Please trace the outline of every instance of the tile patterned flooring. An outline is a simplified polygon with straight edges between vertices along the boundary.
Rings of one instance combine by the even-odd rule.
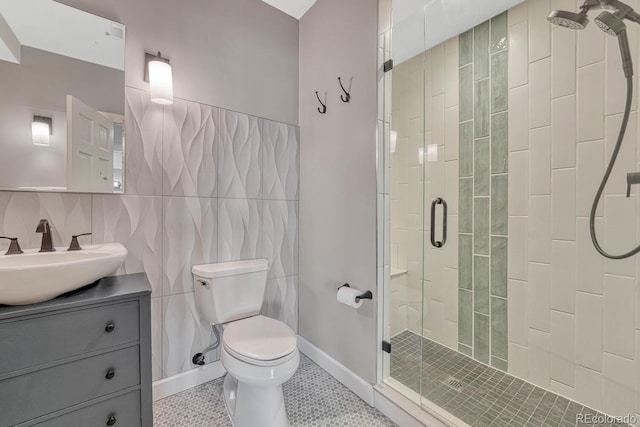
[[[395,425],[380,412],[363,401],[308,358],[301,354],[301,361],[297,372],[291,380],[284,384],[285,406],[292,426],[306,427],[317,426],[374,427],[391,427]],[[154,427],[205,427],[232,426],[231,422],[227,415],[222,393],[223,377],[213,381],[158,401],[154,403]]]
[[[598,412],[514,377],[504,372],[480,363],[469,357],[409,331],[405,331],[391,338],[392,349],[391,358],[391,377],[418,393],[422,392],[425,398],[472,426],[536,426],[563,427],[594,424],[581,424],[577,422],[577,414],[602,415]],[[601,424],[620,426],[625,424]]]

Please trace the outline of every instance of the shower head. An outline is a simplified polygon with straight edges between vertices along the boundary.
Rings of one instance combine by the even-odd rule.
[[[626,26],[622,20],[617,16],[607,11],[602,11],[594,21],[599,28],[606,33],[614,37],[626,30]]]
[[[561,10],[553,10],[547,19],[550,23],[566,28],[577,30],[581,30],[585,28],[589,22],[589,21],[585,13],[577,13]]]
[[[619,46],[622,59],[623,71],[626,77],[629,78],[633,75],[633,66],[627,33],[626,26],[620,17],[604,10],[595,20],[596,25],[604,32],[610,35],[618,38]]]

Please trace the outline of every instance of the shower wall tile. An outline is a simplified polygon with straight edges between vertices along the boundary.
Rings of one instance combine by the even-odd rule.
[[[162,297],[163,329],[162,344],[163,376],[166,378],[195,368],[191,361],[194,354],[199,352],[215,341],[211,325],[201,318],[195,305],[194,292],[189,292],[181,294]],[[219,349],[206,355],[205,362],[210,363],[219,359]]]
[[[576,312],[575,323],[576,329],[575,333],[576,343],[576,364],[594,371],[602,372],[603,358],[603,299],[601,296],[583,292],[577,292],[576,297]],[[579,384],[575,384],[578,388]]]
[[[506,111],[508,102],[507,59],[508,54],[506,50],[504,50],[491,56],[491,112],[495,114],[496,113]]]
[[[552,287],[551,309],[561,311],[567,313],[575,313],[576,274],[577,267],[576,262],[576,245],[574,241],[564,241],[556,240],[552,242],[552,283],[558,285]]]
[[[552,230],[552,236],[554,239],[567,240],[575,240],[576,233],[575,230],[576,225],[575,204],[575,196],[576,192],[575,179],[575,169],[561,169],[552,171],[552,219],[553,223]]]
[[[459,72],[459,98],[460,120],[462,122],[473,119],[474,97],[473,65],[468,65],[461,68]]]
[[[570,387],[575,387],[575,320],[573,315],[554,310],[551,313],[551,369],[550,378]]]
[[[268,280],[265,295],[265,300],[262,309],[262,314],[282,321],[287,324],[297,333],[298,327],[298,276],[290,276]]]
[[[92,214],[92,240],[93,244],[117,242],[127,247],[128,253],[124,263],[114,274],[118,275],[145,272],[151,285],[153,298],[162,296],[162,285],[163,281],[162,264],[162,197],[120,195],[93,195]]]
[[[509,98],[508,102],[509,108],[509,128],[508,133],[509,149],[511,152],[527,150],[529,146],[529,102],[528,98],[529,94],[528,85],[522,85],[509,91]],[[514,74],[511,71],[509,75]]]
[[[473,38],[474,34],[473,29],[463,33],[459,37],[459,62],[460,66],[464,66],[473,62]]]
[[[490,196],[490,143],[489,138],[479,139],[474,141],[474,196]]]
[[[577,32],[573,31],[567,31],[562,28],[558,28],[551,31],[552,45],[551,65],[552,69],[552,88],[551,92],[552,98],[557,98],[569,95],[574,94],[576,90],[576,71]]]
[[[508,193],[508,175],[494,175],[491,179],[491,234],[506,236],[508,229],[508,203],[507,199]]]
[[[459,310],[458,314],[459,334],[459,342],[468,346],[473,346],[473,293],[469,290],[460,289],[458,294],[459,298]]]
[[[150,101],[148,92],[128,87],[125,90],[125,119],[126,123],[125,130],[125,193],[135,195],[162,195],[162,142],[163,120],[163,107]]]
[[[473,121],[467,121],[459,124],[459,130],[459,177],[469,177],[473,176],[473,167],[474,155],[473,151],[474,147],[473,140]]]
[[[604,296],[603,348],[604,352],[631,359],[635,359],[635,332],[634,334],[635,322],[636,283],[633,278],[605,275],[604,290]]]
[[[218,196],[232,198],[262,198],[262,154],[261,145],[260,122],[258,118],[244,114],[225,110],[220,110],[220,137],[218,180]]]
[[[475,83],[474,88],[474,108],[473,112],[474,116],[474,134],[475,138],[481,138],[489,136],[490,128],[490,108],[491,94],[490,79],[486,79]]]
[[[208,198],[178,197],[164,197],[163,202],[163,264],[164,268],[163,291],[164,296],[179,294],[193,291],[193,280],[191,270],[193,265],[217,262],[218,222],[217,200]]]
[[[552,231],[552,220],[551,199],[551,195],[535,196],[531,195],[529,199],[529,214],[528,218],[530,222],[529,235],[528,234],[529,260],[541,263],[551,263]]]
[[[489,255],[489,245],[490,247],[489,236],[490,200],[488,197],[481,197],[479,198],[474,198],[474,230],[473,234],[474,240],[474,253],[481,255]]]
[[[260,258],[262,254],[262,217],[263,201],[250,199],[218,199],[218,262],[225,262]]]
[[[490,266],[488,257],[475,255],[474,258],[474,281],[473,285],[474,289],[474,311],[487,315],[490,314],[489,304],[490,288]]]
[[[491,239],[491,256],[490,260],[491,264],[490,268],[491,274],[491,295],[506,298],[507,296],[507,237],[501,237],[493,236]]]
[[[163,137],[163,195],[171,196],[217,197],[216,177],[218,148],[217,132],[219,117],[219,109],[197,103],[176,99],[173,104],[165,109]]]
[[[490,360],[490,318],[486,315],[478,313],[474,313],[474,340],[473,342],[474,358],[480,361],[488,364]]]
[[[552,100],[552,147],[553,169],[576,167],[576,99],[575,94],[561,98]]]
[[[550,74],[550,58],[547,58],[531,63],[529,67],[529,126],[531,129],[543,126],[548,126],[551,124],[550,103],[550,87],[551,83]],[[548,26],[546,22],[543,25]]]
[[[473,233],[473,178],[467,178],[465,179],[460,179],[459,198],[459,231],[462,233]]]
[[[467,234],[459,234],[459,267],[458,265],[459,277],[458,281],[460,289],[472,290],[473,270],[473,249],[472,236]]]
[[[492,53],[494,53],[506,50],[508,48],[507,29],[507,11],[491,19],[491,28],[490,51]],[[505,72],[506,70],[506,64],[505,66]]]
[[[604,107],[605,101],[604,86],[601,84],[604,80],[604,66],[602,62],[600,62],[577,69],[577,96],[576,100],[577,110],[576,116],[577,124],[577,142],[596,140],[604,138]]]
[[[508,84],[510,89],[528,84],[528,66],[529,62],[528,57],[528,23],[526,19],[516,22],[513,21],[513,14],[511,9],[508,13],[509,28],[508,35],[509,52],[508,59]],[[513,107],[514,103],[509,103]]]
[[[491,116],[491,174],[508,173],[508,155],[509,151],[508,130],[508,112],[503,112]]]
[[[289,201],[264,201],[263,226],[263,236],[262,240],[263,254],[270,262],[269,278],[276,278],[288,276],[297,275],[298,271],[298,203]]]
[[[474,55],[473,59],[474,65],[474,80],[477,81],[485,79],[490,75],[490,63],[489,59],[490,45],[490,23],[488,21],[479,25],[474,28]]]
[[[530,130],[529,137],[530,138],[529,145],[529,193],[532,195],[551,195],[551,166],[552,152],[551,127],[543,127]]]
[[[551,10],[550,4],[550,0],[536,0],[527,2],[528,6],[529,32],[529,61],[533,62],[546,57],[550,56],[550,39],[549,24],[546,18],[549,14]]]
[[[491,297],[491,315],[490,319],[491,325],[491,353],[492,357],[491,364],[501,369],[506,370],[506,366],[501,367],[500,364],[507,359],[508,355],[507,306],[507,300],[499,297]],[[494,358],[499,358],[496,362],[494,364]]]
[[[288,200],[298,200],[299,164],[299,132],[297,127],[267,120],[262,120],[262,127],[263,190],[265,199]]]
[[[34,248],[40,248],[42,235],[34,232],[40,219],[46,219],[50,222],[53,244],[57,247],[68,247],[71,241],[71,236],[91,231],[91,194],[56,193],[16,192],[0,191],[0,234],[11,237],[18,237],[19,243],[23,249]],[[6,251],[10,243],[4,239],[0,243],[0,251]]]

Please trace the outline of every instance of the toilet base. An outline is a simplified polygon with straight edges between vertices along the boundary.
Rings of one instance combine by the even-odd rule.
[[[290,427],[285,408],[283,390],[282,385],[268,387],[264,387],[238,382],[231,374],[227,373],[224,382],[224,398],[226,407],[229,415],[233,423],[234,427]]]

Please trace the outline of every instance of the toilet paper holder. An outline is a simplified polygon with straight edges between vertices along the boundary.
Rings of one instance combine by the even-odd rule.
[[[362,299],[368,299],[372,300],[373,299],[373,295],[371,291],[367,291],[362,294],[358,296],[357,295],[355,299],[357,303],[358,302]],[[345,284],[339,287],[338,290],[343,287],[349,287],[351,286],[347,283],[345,283]]]

